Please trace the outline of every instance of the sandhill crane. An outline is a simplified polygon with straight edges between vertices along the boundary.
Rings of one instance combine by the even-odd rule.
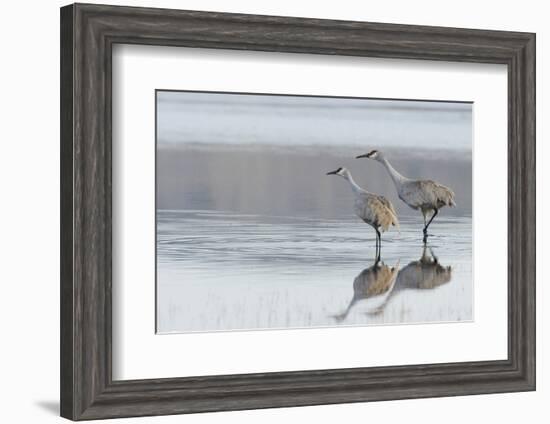
[[[431,180],[413,180],[405,177],[395,170],[384,156],[382,152],[375,150],[370,152],[356,157],[373,159],[379,162],[386,168],[392,179],[396,188],[399,198],[410,207],[416,210],[420,209],[424,218],[423,243],[427,242],[428,235],[427,231],[429,226],[442,207],[447,206],[451,207],[456,206],[454,199],[454,192],[449,188]],[[427,217],[431,211],[433,212],[428,222]]]
[[[381,237],[380,231],[386,231],[392,225],[399,226],[397,215],[393,206],[389,200],[382,196],[371,193],[358,186],[353,179],[350,172],[345,168],[341,167],[334,171],[328,172],[327,175],[337,175],[347,180],[350,184],[353,192],[355,196],[354,209],[355,214],[366,223],[372,226],[376,232],[376,261],[380,261]]]
[[[361,271],[355,278],[353,284],[353,296],[345,311],[333,317],[340,323],[345,320],[353,308],[360,303],[367,313],[377,313],[381,312],[391,294],[396,282],[399,262],[393,267],[390,267],[382,263],[378,262],[373,265]]]

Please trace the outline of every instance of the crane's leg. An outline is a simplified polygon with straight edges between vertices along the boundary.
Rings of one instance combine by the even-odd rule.
[[[381,250],[381,235],[378,229],[376,229],[377,238],[378,248],[376,262],[377,264],[380,260]]]
[[[423,238],[423,242],[426,243],[427,241],[428,235],[427,231],[429,226],[435,217],[438,213],[438,209],[434,209],[434,212],[430,219],[425,226],[423,230],[424,237]]]
[[[427,232],[426,228],[427,224],[427,220],[426,218],[427,212],[425,209],[421,209],[423,217],[424,223],[423,232],[424,236],[423,239],[423,243],[426,244],[427,238]]]
[[[378,245],[378,236],[376,236],[376,252],[374,254],[374,260],[375,264],[378,259],[378,251],[380,248]],[[376,228],[375,229],[376,231]]]

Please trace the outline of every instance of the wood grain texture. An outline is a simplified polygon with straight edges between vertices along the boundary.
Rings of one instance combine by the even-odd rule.
[[[60,62],[61,78],[60,85],[61,89],[60,98],[60,132],[61,136],[60,153],[61,158],[60,165],[60,218],[61,222],[60,247],[61,308],[60,315],[61,328],[60,339],[60,408],[62,416],[74,416],[74,405],[77,400],[72,392],[75,387],[73,370],[74,360],[74,341],[73,336],[75,320],[73,314],[73,264],[73,207],[72,203],[74,194],[73,187],[73,169],[72,165],[73,149],[73,95],[72,91],[73,83],[73,31],[72,6],[61,9],[61,26],[60,37],[61,41]]]
[[[74,420],[278,407],[535,390],[535,34],[524,33],[233,14],[76,4],[61,9],[61,415]],[[507,64],[509,73],[508,191],[509,211],[508,285],[509,289],[509,356],[507,360],[493,361],[196,377],[126,381],[112,381],[111,374],[112,199],[111,120],[111,68],[112,46],[116,43],[140,44],[393,58]]]

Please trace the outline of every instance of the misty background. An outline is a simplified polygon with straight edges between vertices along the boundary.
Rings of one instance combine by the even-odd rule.
[[[391,179],[380,163],[366,159],[353,158],[372,149],[382,150],[395,168],[408,178],[430,178],[449,186],[456,192],[457,209],[446,208],[445,215],[472,215],[472,103],[312,97],[157,91],[157,208],[167,210],[181,209],[231,211],[241,213],[289,216],[335,217],[352,215],[352,196],[347,182],[338,177],[324,175],[342,165],[350,169],[357,183],[367,190],[384,195],[392,201],[400,214],[418,214],[398,199]]]

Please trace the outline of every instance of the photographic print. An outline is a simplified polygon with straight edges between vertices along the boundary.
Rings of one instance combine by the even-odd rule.
[[[462,322],[473,321],[472,211],[472,103],[449,101],[156,90],[156,327],[159,334],[221,331]]]

